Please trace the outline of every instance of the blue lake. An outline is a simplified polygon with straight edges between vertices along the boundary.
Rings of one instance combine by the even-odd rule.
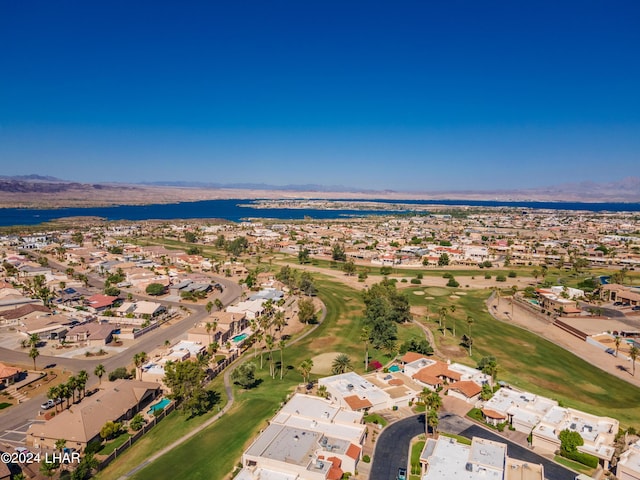
[[[227,199],[168,204],[158,204],[139,206],[126,206],[48,209],[0,209],[0,226],[33,225],[61,218],[83,216],[101,217],[107,220],[128,220],[133,221],[154,219],[163,220],[186,219],[222,219],[236,222],[248,218],[266,218],[287,220],[309,218],[314,219],[332,219],[352,216],[381,215],[403,213],[411,213],[411,209],[401,211],[357,210],[289,209],[256,209],[238,205],[249,204],[253,200]],[[425,205],[471,206],[482,207],[508,207],[600,212],[604,211],[619,212],[640,212],[640,203],[574,203],[552,202],[515,202],[452,200],[374,200],[366,199],[363,201],[373,201],[390,204]]]

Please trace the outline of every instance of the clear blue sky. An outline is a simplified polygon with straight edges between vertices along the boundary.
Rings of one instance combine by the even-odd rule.
[[[499,189],[532,187],[581,180],[609,181],[640,173],[640,4],[637,0],[561,2],[471,1],[227,1],[177,2],[147,1],[0,1],[0,173],[7,175],[35,173],[82,181],[141,181],[174,180],[217,182],[314,183],[401,190]]]

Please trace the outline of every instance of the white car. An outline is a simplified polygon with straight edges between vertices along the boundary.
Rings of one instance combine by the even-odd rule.
[[[24,454],[30,453],[28,449],[24,447],[15,447],[15,451],[19,453]]]
[[[62,402],[61,398],[54,399],[56,400],[50,399],[45,402],[46,403],[41,404],[41,407],[43,410],[47,410]]]

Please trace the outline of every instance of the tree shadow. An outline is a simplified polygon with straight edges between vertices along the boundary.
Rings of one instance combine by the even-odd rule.
[[[629,373],[629,368],[624,365],[619,365],[621,364],[617,365],[616,364],[616,368],[621,371],[625,371],[623,372]]]

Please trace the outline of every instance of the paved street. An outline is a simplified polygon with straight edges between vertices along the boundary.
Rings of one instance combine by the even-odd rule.
[[[68,358],[42,355],[38,357],[37,361],[40,366],[51,364],[75,372],[85,369],[89,374],[89,386],[98,382],[93,373],[96,365],[103,363],[107,372],[131,363],[134,355],[140,352],[149,352],[164,345],[165,340],[175,339],[185,334],[190,327],[206,318],[207,313],[203,305],[193,305],[162,301],[161,299],[153,299],[168,307],[175,307],[186,306],[191,310],[192,314],[173,325],[161,327],[146,334],[127,350],[106,358],[98,359]],[[45,394],[32,398],[28,401],[1,411],[0,416],[0,445],[4,443],[9,446],[13,446],[23,441],[25,435],[16,435],[15,432],[21,432],[24,426],[35,419],[40,409],[40,404],[46,400]],[[241,296],[241,287],[228,279],[220,277],[211,278],[223,286],[223,291],[218,297],[226,307]],[[17,351],[5,348],[0,348],[0,360],[7,363],[30,365],[32,361],[26,351]],[[93,278],[89,281],[100,289],[99,278]],[[133,296],[148,299],[148,296]]]
[[[386,428],[379,436],[376,444],[371,471],[370,480],[394,480],[397,476],[398,468],[403,467],[408,468],[409,445],[412,438],[425,432],[424,415],[415,415],[393,424]],[[550,480],[574,480],[575,473],[539,455],[529,449],[508,440],[457,415],[448,413],[440,416],[439,430],[462,435],[471,438],[475,436],[508,444],[507,452],[510,457],[532,463],[542,463],[544,467],[545,477]]]

